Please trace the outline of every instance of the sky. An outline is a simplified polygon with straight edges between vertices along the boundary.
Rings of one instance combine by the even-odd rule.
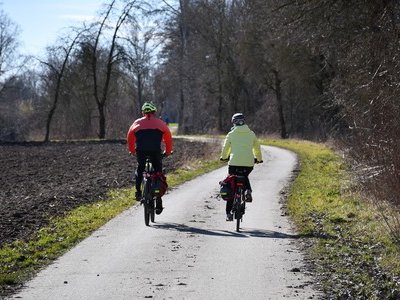
[[[13,22],[19,27],[20,31],[19,40],[21,45],[20,50],[22,54],[39,56],[45,53],[46,46],[53,45],[59,35],[63,33],[67,27],[81,25],[84,21],[89,22],[93,20],[101,6],[106,1],[100,0],[0,0],[0,7]]]

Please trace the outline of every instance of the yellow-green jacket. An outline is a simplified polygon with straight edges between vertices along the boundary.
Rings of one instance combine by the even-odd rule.
[[[229,159],[229,165],[234,166],[243,166],[254,167],[254,159],[255,157],[258,161],[262,161],[262,156],[261,152],[260,145],[254,132],[246,125],[236,126],[232,128],[225,138],[221,155],[222,159]]]

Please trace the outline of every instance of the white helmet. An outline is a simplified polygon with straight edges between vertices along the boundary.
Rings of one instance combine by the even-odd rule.
[[[240,126],[245,124],[245,122],[244,115],[241,113],[235,113],[232,117],[231,122],[234,124],[232,125]]]

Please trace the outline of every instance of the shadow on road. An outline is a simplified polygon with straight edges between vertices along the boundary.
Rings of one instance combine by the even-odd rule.
[[[174,223],[158,223],[151,226],[158,229],[171,230],[175,230],[181,232],[206,235],[227,237],[246,238],[254,237],[261,238],[267,238],[290,239],[295,239],[301,237],[298,235],[293,235],[274,231],[258,229],[249,229],[243,228],[240,232],[221,230],[211,230],[193,227],[182,224]]]
[[[241,230],[241,233],[246,234],[252,237],[269,238],[289,239],[296,239],[300,237],[299,235],[296,235],[279,232],[275,231],[258,229],[247,229],[245,228]]]

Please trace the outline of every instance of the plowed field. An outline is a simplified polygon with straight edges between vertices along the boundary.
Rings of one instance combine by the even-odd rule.
[[[136,159],[129,155],[124,141],[103,141],[101,142],[67,142],[4,144],[0,145],[0,246],[17,239],[25,239],[35,231],[48,223],[49,219],[54,216],[59,216],[80,205],[94,202],[104,199],[109,189],[129,187],[134,184],[134,170],[136,166]],[[192,142],[179,139],[174,139],[174,155],[164,160],[164,168],[167,173],[183,166],[189,161],[204,157],[209,158],[211,153],[217,155],[219,148],[212,144],[201,142]]]

